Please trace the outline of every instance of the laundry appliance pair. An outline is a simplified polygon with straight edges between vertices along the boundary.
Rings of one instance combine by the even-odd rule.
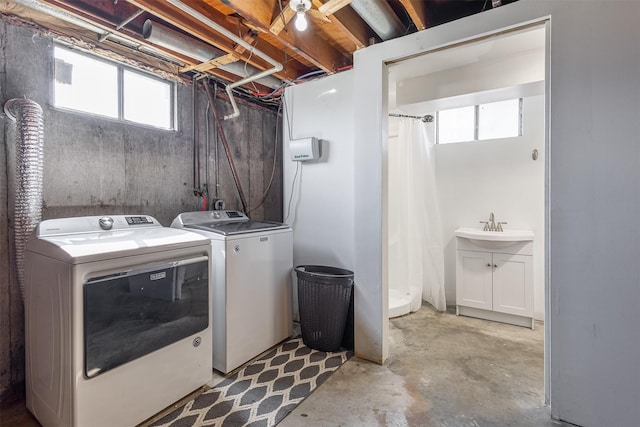
[[[92,426],[137,425],[212,380],[212,365],[225,374],[291,335],[291,229],[281,224],[253,221],[236,211],[182,213],[174,222],[174,228],[164,227],[153,217],[142,215],[96,216],[45,220],[40,223],[26,247],[24,285],[27,407],[44,426]]]

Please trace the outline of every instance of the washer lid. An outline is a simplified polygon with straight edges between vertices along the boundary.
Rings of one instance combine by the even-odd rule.
[[[207,224],[213,222],[242,222],[250,220],[243,212],[228,210],[220,210],[218,211],[205,211],[183,212],[176,217],[171,225],[173,227],[181,228],[190,225]]]
[[[252,220],[241,221],[243,222],[233,221],[215,221],[207,223],[184,225],[185,229],[194,229],[211,232],[227,236],[228,235],[233,235],[272,230],[287,229],[289,228],[287,224],[278,223],[276,222]]]

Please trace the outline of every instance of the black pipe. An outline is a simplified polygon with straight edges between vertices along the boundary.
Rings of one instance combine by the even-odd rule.
[[[242,206],[242,211],[248,214],[246,201],[235,165],[231,153],[227,140],[218,115],[214,99],[209,84],[205,82],[203,82],[204,87],[206,92],[217,127],[219,135],[221,140],[230,166],[237,190],[238,191]]]

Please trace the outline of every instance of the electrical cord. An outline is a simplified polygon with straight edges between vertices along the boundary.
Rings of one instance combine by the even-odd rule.
[[[297,181],[300,176],[301,180],[301,176],[302,162],[297,161],[296,164],[296,169],[292,183],[291,188],[289,200],[287,204],[287,210],[284,222],[287,223],[291,214],[291,208],[294,197],[294,193]],[[293,139],[292,131],[293,123],[293,117],[289,115],[290,113],[287,103],[285,94],[281,98],[281,103],[283,107],[283,112],[286,119],[285,122],[287,126],[289,141]]]
[[[291,205],[294,198],[294,191],[297,179],[299,175],[299,171],[301,170],[301,162],[296,162],[296,169],[292,183],[291,188],[290,196],[287,209],[287,213],[283,223],[287,223],[291,213]],[[301,177],[301,172],[300,175]]]
[[[280,114],[281,114],[282,105],[281,103],[276,116],[276,121],[274,141],[274,155],[272,169],[269,181],[267,187],[265,191],[261,197],[259,202],[255,206],[248,208],[247,215],[259,207],[264,203],[271,188],[275,174],[277,162],[278,146],[278,127]]]
[[[272,186],[277,165],[278,140],[277,136],[279,119],[283,113],[286,118],[287,129],[289,140],[293,140],[292,131],[293,118],[288,109],[284,91],[286,87],[300,83],[309,78],[328,74],[322,70],[317,70],[299,76],[291,82],[284,82],[270,93],[258,93],[255,89],[254,85],[254,91],[241,87],[234,88],[234,92],[247,95],[264,103],[277,106],[276,130],[274,146],[274,157],[271,174],[266,188],[256,205],[249,207],[246,211],[247,215],[263,205]],[[293,192],[297,181],[301,174],[301,163],[296,161],[296,170],[292,184],[290,198],[287,204],[287,213],[285,218],[285,222],[288,220],[291,213],[291,206],[294,196]],[[216,183],[216,198],[218,193],[218,183]],[[245,73],[247,72],[246,68],[247,62],[245,60]],[[207,113],[211,106],[207,105]],[[249,53],[253,55],[253,48]],[[207,119],[207,128],[210,125]],[[216,166],[216,175],[219,170]],[[345,70],[352,67],[344,67]]]
[[[249,77],[248,66],[251,59],[254,53],[255,46],[256,46],[258,41],[258,37],[255,37],[255,38],[251,44],[251,48],[249,51],[249,57],[244,62],[244,72],[246,77]],[[250,83],[253,88],[254,91],[257,91],[257,88],[255,84],[255,81],[251,81]],[[242,37],[239,33],[239,37],[242,38]]]

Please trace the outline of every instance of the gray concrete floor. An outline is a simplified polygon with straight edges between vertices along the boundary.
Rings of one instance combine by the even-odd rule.
[[[551,420],[549,408],[544,404],[543,361],[543,325],[537,322],[535,330],[438,312],[425,304],[418,312],[391,320],[389,333],[390,345],[390,357],[383,366],[353,357],[280,423],[279,427],[318,426],[410,426],[457,427],[512,426],[554,426],[559,425]],[[40,426],[24,407],[24,403],[19,403],[0,412],[0,426],[35,427]]]
[[[550,410],[544,403],[543,355],[544,341],[543,325],[537,322],[535,330],[438,312],[425,304],[417,313],[390,320],[390,355],[388,361],[382,366],[353,357],[281,422],[279,427],[308,426],[425,426],[459,427],[502,426],[557,426],[550,418]]]

